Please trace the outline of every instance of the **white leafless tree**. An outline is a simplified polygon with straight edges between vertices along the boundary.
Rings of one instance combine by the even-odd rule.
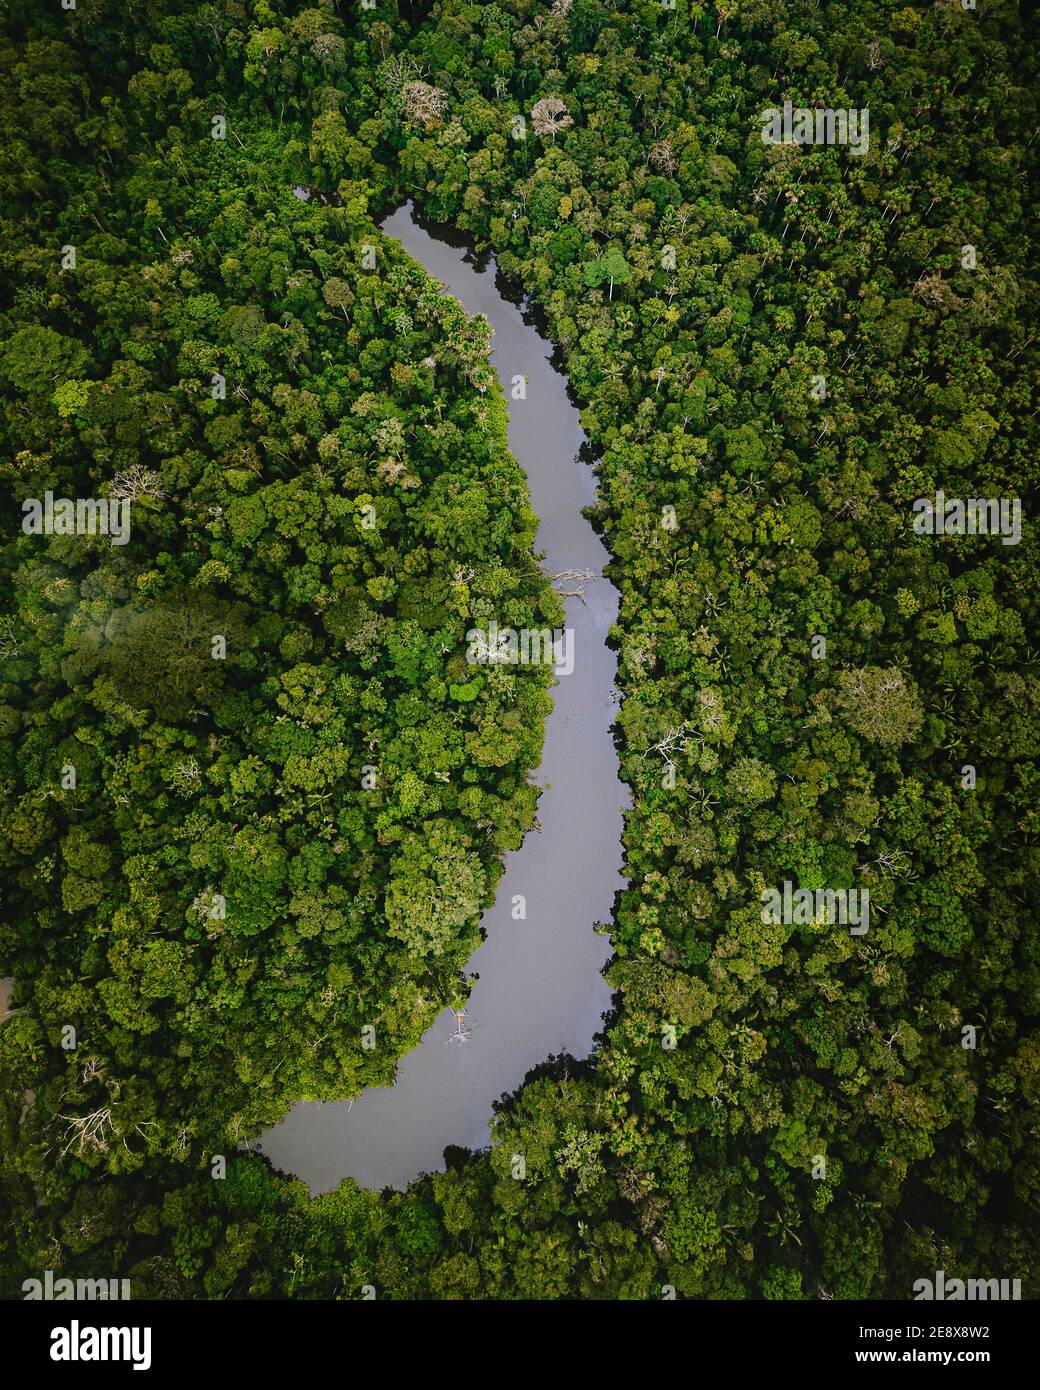
[[[404,106],[405,124],[425,126],[442,119],[447,106],[447,95],[443,90],[422,81],[413,81],[405,84],[400,91]]]
[[[17,656],[20,651],[20,645],[14,633],[14,619],[10,617],[0,618],[0,660],[5,659],[10,656]]]
[[[535,133],[541,136],[550,135],[554,142],[556,133],[573,125],[573,119],[567,112],[566,106],[562,99],[556,96],[541,98],[534,106],[531,113]]]
[[[563,598],[578,597],[585,603],[586,586],[596,577],[592,569],[569,569],[558,571],[546,571],[547,576],[553,585],[573,585],[577,587],[563,588],[558,590]]]
[[[112,498],[128,500],[132,502],[143,496],[162,498],[164,494],[159,474],[153,470],[148,469],[139,464],[135,464],[130,468],[116,474],[110,488],[110,494]]]
[[[466,1008],[458,1009],[452,1009],[456,1024],[456,1031],[445,1040],[448,1043],[463,1043],[471,1038],[472,1030],[469,1026],[464,1027],[463,1022],[466,1016]]]
[[[378,79],[381,85],[393,94],[399,93],[406,84],[423,78],[424,70],[413,59],[405,55],[395,55],[381,64],[378,71]]]
[[[648,159],[651,168],[658,173],[668,175],[674,173],[678,166],[678,161],[674,153],[671,143],[668,139],[661,139],[651,148]]]

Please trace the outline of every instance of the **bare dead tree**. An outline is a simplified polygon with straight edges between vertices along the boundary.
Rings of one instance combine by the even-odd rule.
[[[113,1127],[110,1106],[104,1106],[85,1116],[76,1116],[61,1114],[57,1117],[68,1122],[62,1136],[62,1145],[61,1154],[63,1158],[75,1147],[77,1154],[81,1154],[85,1148],[91,1148],[98,1152],[106,1152]]]
[[[554,142],[556,133],[574,124],[573,119],[568,113],[566,106],[562,99],[556,96],[541,98],[534,106],[531,113],[535,133],[541,136],[550,135]]]
[[[13,656],[17,656],[20,651],[20,645],[14,633],[14,619],[10,617],[5,617],[0,620],[0,660]]]
[[[413,81],[405,84],[400,91],[404,105],[404,119],[406,124],[426,126],[442,119],[447,106],[447,95],[443,90],[421,81]]]
[[[456,1024],[456,1031],[446,1039],[446,1043],[464,1043],[470,1039],[472,1032],[472,1028],[468,1026],[464,1027],[463,1022],[466,1016],[466,1008],[458,1009],[451,1008]]]
[[[663,739],[647,748],[642,755],[644,759],[652,753],[659,753],[670,771],[674,771],[676,766],[675,754],[685,751],[691,741],[701,742],[702,736],[689,721],[683,721],[680,725],[670,730]]]
[[[110,496],[117,499],[135,501],[142,496],[163,497],[164,493],[159,474],[136,463],[128,469],[116,474],[110,488]]]
[[[379,66],[378,79],[381,85],[393,94],[399,93],[407,83],[421,79],[424,75],[424,69],[411,58],[405,55],[394,55]]]
[[[558,585],[574,585],[575,587],[557,589],[563,598],[579,597],[584,604],[586,600],[586,586],[596,578],[594,571],[590,569],[570,569],[558,571],[544,571],[554,587]]]
[[[648,158],[649,165],[656,172],[667,175],[674,173],[678,166],[678,161],[673,151],[671,143],[668,139],[662,139],[651,148]]]

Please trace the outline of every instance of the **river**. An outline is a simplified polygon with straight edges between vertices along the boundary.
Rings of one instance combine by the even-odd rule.
[[[629,804],[610,731],[616,708],[616,659],[605,643],[618,609],[618,593],[601,572],[609,555],[581,510],[595,501],[596,477],[581,453],[585,440],[563,376],[551,365],[552,348],[521,309],[499,291],[493,257],[480,263],[450,231],[418,225],[409,203],[386,219],[381,229],[396,240],[472,314],[483,313],[493,328],[492,359],[509,408],[509,445],[528,477],[532,506],[540,520],[536,543],[551,571],[591,569],[595,576],[582,598],[567,599],[567,625],[573,629],[574,670],[556,683],[536,782],[544,788],[538,804],[539,829],[529,832],[520,849],[507,855],[494,904],[481,919],[486,938],[470,960],[468,970],[480,974],[466,1009],[467,1040],[448,1042],[457,1025],[447,1008],[400,1064],[395,1086],[368,1090],[353,1102],[300,1101],[258,1143],[276,1167],[305,1181],[314,1195],[335,1189],[346,1175],[368,1188],[403,1187],[422,1172],[442,1169],[444,1147],[486,1148],[493,1101],[516,1089],[529,1071],[556,1053],[587,1057],[611,999],[601,972],[610,952],[608,940],[592,930],[595,923],[609,921],[615,895],[623,885],[621,839],[623,809]],[[527,376],[526,400],[511,399],[512,377]],[[526,920],[512,920],[511,903],[518,893],[526,898]]]

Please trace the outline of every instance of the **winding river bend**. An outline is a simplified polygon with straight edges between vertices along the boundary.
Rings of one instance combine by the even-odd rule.
[[[484,313],[493,329],[492,359],[510,411],[509,444],[528,477],[533,508],[540,520],[536,543],[551,571],[591,569],[596,576],[584,598],[567,599],[567,625],[574,631],[574,669],[553,687],[542,760],[534,780],[544,788],[538,806],[539,831],[529,831],[520,849],[507,855],[495,902],[481,920],[486,937],[467,965],[480,975],[467,1005],[468,1040],[449,1044],[456,1023],[450,1008],[442,1012],[414,1050],[401,1060],[395,1086],[368,1090],[354,1102],[300,1102],[259,1141],[275,1167],[303,1179],[314,1195],[335,1189],[346,1175],[371,1188],[402,1187],[421,1173],[442,1169],[445,1146],[486,1147],[493,1102],[516,1088],[528,1072],[556,1052],[587,1057],[611,998],[601,971],[609,955],[609,943],[592,925],[609,920],[615,894],[623,886],[621,833],[628,792],[620,781],[610,725],[614,716],[616,659],[605,643],[618,609],[618,593],[600,573],[609,555],[581,510],[595,500],[595,474],[579,455],[585,439],[562,377],[551,364],[552,347],[497,288],[494,260],[482,268],[450,233],[425,231],[406,204],[383,223],[384,232],[396,238],[471,314]],[[512,401],[509,383],[519,374],[527,377],[526,400]],[[526,897],[526,920],[513,921],[510,902],[517,893]]]

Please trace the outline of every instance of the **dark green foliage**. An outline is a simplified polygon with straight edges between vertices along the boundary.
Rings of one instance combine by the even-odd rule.
[[[141,464],[162,482],[135,510],[131,544],[17,536],[4,572],[11,626],[0,671],[6,914],[0,964],[17,974],[17,1011],[0,1033],[9,1091],[0,1120],[13,1152],[0,1194],[18,1233],[0,1252],[12,1279],[57,1257],[73,1271],[104,1250],[144,1295],[406,1298],[645,1297],[906,1298],[920,1275],[1019,1277],[1036,1298],[1038,1221],[1037,672],[1035,206],[1028,200],[1036,53],[1011,6],[677,6],[445,1],[424,17],[270,2],[252,11],[162,4],[128,21],[113,3],[38,18],[12,41],[5,104],[2,347],[6,497],[95,488]],[[206,1165],[301,1095],[348,1095],[388,1075],[356,1048],[360,1023],[380,1018],[398,1052],[414,1044],[430,1016],[424,977],[452,996],[501,847],[515,843],[534,810],[519,773],[536,762],[545,689],[531,680],[513,711],[449,657],[484,572],[508,570],[516,619],[552,608],[529,553],[534,521],[504,442],[503,403],[483,394],[486,342],[372,226],[368,213],[406,195],[466,232],[539,302],[600,458],[599,522],[621,593],[618,746],[634,799],[625,835],[629,882],[612,924],[619,1011],[590,1067],[547,1066],[495,1119],[493,1149],[389,1197],[343,1187],[317,1202],[249,1156],[212,1183]],[[762,144],[759,113],[782,101],[870,109],[869,152]],[[1023,498],[1023,542],[915,535],[910,506],[940,488],[949,496]],[[786,878],[808,888],[869,888],[870,933],[761,921],[760,893]],[[211,602],[250,614],[219,678],[194,675],[192,636]],[[148,611],[189,659],[162,696],[135,656]],[[485,842],[452,784],[462,767],[508,802]],[[558,94],[573,121],[550,138],[513,138],[514,117]],[[443,99],[421,118],[401,91],[418,66]],[[337,205],[293,201],[292,181],[322,189]],[[75,1062],[57,1048],[65,1021],[84,1036]],[[379,273],[358,273],[364,241],[379,245]],[[380,765],[379,792],[356,790],[367,763]],[[83,1141],[75,1119],[102,1113],[99,1136]],[[72,762],[80,790],[58,793],[60,766]],[[79,245],[76,273],[57,268],[68,241]],[[237,138],[209,140],[217,108]],[[173,598],[196,594],[175,630]],[[221,883],[227,919],[207,916]]]

